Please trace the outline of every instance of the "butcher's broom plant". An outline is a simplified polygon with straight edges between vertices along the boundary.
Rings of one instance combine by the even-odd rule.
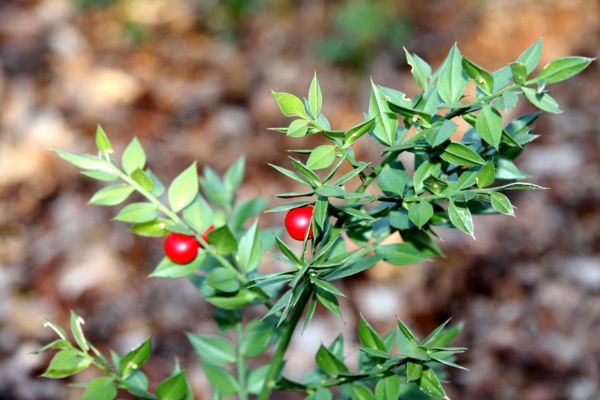
[[[342,335],[320,346],[314,357],[314,368],[301,381],[289,378],[284,368],[287,350],[294,333],[309,325],[317,307],[323,307],[337,318],[343,318],[338,299],[345,296],[335,282],[361,273],[381,262],[398,266],[415,264],[442,253],[436,242],[438,228],[454,228],[474,237],[473,214],[515,214],[507,191],[542,188],[536,184],[522,181],[526,176],[513,162],[536,137],[531,128],[541,112],[562,112],[548,89],[552,84],[569,79],[586,68],[592,60],[584,57],[567,57],[554,60],[536,72],[542,48],[540,40],[507,66],[492,73],[462,55],[455,44],[437,71],[417,55],[405,50],[419,92],[411,98],[401,91],[371,83],[370,103],[363,122],[346,131],[333,129],[324,114],[322,90],[315,74],[305,100],[288,93],[272,93],[283,115],[292,119],[287,127],[272,129],[293,138],[319,134],[323,143],[315,148],[294,150],[287,166],[272,165],[274,169],[302,187],[298,192],[277,194],[284,203],[266,212],[285,213],[285,233],[262,228],[256,222],[268,203],[260,197],[240,202],[235,194],[244,176],[244,159],[236,160],[221,178],[207,166],[200,177],[195,162],[165,186],[147,163],[143,146],[134,138],[118,158],[105,132],[99,127],[96,134],[98,153],[93,155],[55,150],[60,157],[81,169],[83,175],[108,183],[88,201],[93,205],[121,207],[113,219],[129,224],[132,234],[163,238],[165,255],[150,277],[188,280],[214,309],[214,319],[222,334],[215,336],[202,331],[187,334],[214,394],[212,398],[271,399],[275,392],[291,391],[304,393],[307,399],[388,399],[447,398],[442,382],[445,367],[460,368],[456,356],[466,349],[451,346],[461,327],[444,323],[425,337],[419,337],[400,319],[390,332],[377,332],[363,317],[359,319],[357,361],[346,359]],[[94,367],[103,376],[82,384],[84,399],[111,400],[122,390],[142,399],[185,400],[194,399],[187,377],[178,364],[162,382],[150,383],[143,371],[153,349],[149,338],[127,354],[103,353],[85,338],[82,318],[72,312],[69,333],[50,321],[45,322],[59,337],[36,352],[56,351],[43,377],[65,378]],[[284,267],[277,273],[265,273],[260,269],[264,253],[271,251]],[[354,148],[359,144],[379,149],[380,159],[361,160]],[[508,119],[522,97],[538,111]]]

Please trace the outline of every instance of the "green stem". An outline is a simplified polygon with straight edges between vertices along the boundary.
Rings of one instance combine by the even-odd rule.
[[[496,98],[507,92],[513,91],[521,88],[521,85],[512,85],[504,88],[495,93],[489,95],[476,100],[469,104],[466,104],[465,107],[449,112],[443,116],[443,119],[449,119],[463,114],[465,110],[485,103],[495,99]]]
[[[236,324],[236,331],[237,341],[236,348],[237,370],[239,386],[239,400],[247,400],[248,398],[246,376],[246,368],[243,356],[241,352],[241,343],[243,339],[243,322],[240,315],[240,322]]]
[[[320,388],[334,387],[367,379],[371,379],[377,376],[385,377],[399,374],[395,370],[408,362],[408,358],[403,358],[396,363],[385,369],[377,368],[354,375],[330,378],[331,379],[314,384],[305,386],[305,390],[316,390]]]
[[[303,313],[307,302],[311,294],[311,290],[305,290],[302,294],[290,316],[286,328],[283,333],[271,362],[270,366],[261,391],[258,397],[258,400],[268,400],[275,386],[277,378],[283,365],[284,357],[294,332]]]

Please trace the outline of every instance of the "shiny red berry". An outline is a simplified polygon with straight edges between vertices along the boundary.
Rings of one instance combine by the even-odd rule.
[[[195,259],[198,253],[199,247],[200,246],[198,242],[194,237],[177,233],[170,233],[166,238],[164,244],[164,251],[166,256],[173,262],[179,264],[185,264],[189,263]]]
[[[208,234],[215,229],[214,225],[211,225],[201,236],[203,240],[207,243],[209,243],[208,238]],[[200,246],[201,249],[203,247],[201,243]]]
[[[304,239],[306,232],[310,224],[313,212],[313,206],[305,206],[289,210],[285,219],[285,226],[288,233],[293,239],[301,241]],[[311,225],[308,237],[311,239],[313,238],[313,230]]]

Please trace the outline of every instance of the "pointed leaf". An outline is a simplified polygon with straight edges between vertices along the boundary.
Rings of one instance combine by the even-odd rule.
[[[140,143],[135,136],[130,143],[124,151],[121,159],[123,168],[127,174],[131,174],[137,169],[143,169],[145,165],[146,161],[146,155]]]
[[[457,205],[454,201],[450,201],[448,209],[448,212],[451,223],[457,228],[462,231],[472,236],[474,231],[472,218],[471,213],[467,207]]]
[[[487,105],[484,105],[477,117],[475,125],[477,131],[485,142],[497,149],[498,148],[502,137],[503,123],[502,117],[498,111],[492,107]]]
[[[167,194],[170,207],[175,212],[179,212],[191,203],[195,198],[198,192],[199,186],[196,163],[195,162],[176,177],[171,184]]]
[[[94,194],[88,203],[93,205],[112,206],[120,204],[124,201],[134,192],[134,188],[127,184],[116,184],[105,187]]]
[[[310,109],[312,115],[316,117],[321,111],[323,101],[321,88],[319,84],[316,72],[315,72],[309,88],[308,101]]]
[[[447,103],[453,103],[459,101],[463,94],[467,83],[467,80],[463,71],[462,60],[462,56],[456,44],[451,49],[439,72],[438,85],[437,84],[438,91],[442,99]]]

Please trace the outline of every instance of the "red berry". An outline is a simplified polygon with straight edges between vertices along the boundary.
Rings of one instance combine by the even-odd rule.
[[[166,238],[164,245],[164,251],[167,257],[173,262],[179,264],[185,264],[189,263],[195,259],[198,253],[199,245],[198,241],[194,237],[177,233],[170,233]]]
[[[303,241],[307,230],[310,224],[313,212],[313,206],[304,206],[288,211],[285,220],[285,226],[288,233],[295,240]],[[313,238],[313,230],[311,225],[308,237],[311,239]]]
[[[203,240],[207,243],[209,243],[208,238],[208,234],[215,229],[214,225],[211,225],[201,236]],[[203,247],[201,243],[200,245],[201,249]]]

